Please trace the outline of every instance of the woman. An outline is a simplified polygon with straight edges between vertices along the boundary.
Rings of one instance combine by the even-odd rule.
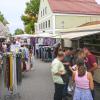
[[[73,100],[93,100],[92,94],[91,91],[94,90],[94,86],[92,74],[89,72],[87,72],[87,70],[85,66],[84,67],[84,62],[83,64],[81,60],[80,63],[77,64],[78,68],[78,70],[74,72],[73,73],[73,79],[75,82],[75,90]]]

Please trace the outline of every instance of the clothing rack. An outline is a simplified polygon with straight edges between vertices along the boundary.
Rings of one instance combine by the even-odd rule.
[[[17,98],[21,98],[20,97],[19,89],[22,89],[18,87],[21,87],[22,79],[22,70],[21,66],[22,68],[21,64],[22,66],[21,61],[21,57],[22,57],[21,53],[11,53],[7,52],[9,53],[4,53],[3,56],[2,60],[3,60],[2,72],[3,82],[4,92],[3,90],[4,94],[4,100],[13,100]]]
[[[54,59],[54,47],[50,46],[40,45],[39,48],[39,58],[43,60],[41,61],[50,62]]]

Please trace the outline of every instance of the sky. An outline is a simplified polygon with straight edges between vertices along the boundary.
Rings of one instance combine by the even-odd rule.
[[[13,33],[14,33],[14,30],[18,28],[24,28],[23,23],[21,20],[20,16],[21,18],[21,16],[24,12],[26,5],[24,4],[30,0],[0,0],[0,10],[3,14],[5,18],[6,18],[9,23],[9,25],[8,25],[10,29],[10,32]]]
[[[22,23],[20,16],[21,18],[21,16],[24,12],[26,5],[24,4],[30,0],[0,0],[0,10],[4,15],[7,20],[8,20],[9,24],[10,31],[13,35],[15,29],[20,28],[24,29],[22,28],[24,28],[23,21]],[[100,3],[100,0],[95,0],[99,3]]]

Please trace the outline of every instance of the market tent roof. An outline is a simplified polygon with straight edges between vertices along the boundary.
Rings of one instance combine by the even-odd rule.
[[[91,21],[93,22],[88,22],[81,25],[79,27],[89,26],[92,25],[96,25],[100,24],[100,21]]]
[[[55,38],[66,38],[70,39],[83,37],[95,34],[100,34],[100,24],[96,25],[93,25],[81,27],[74,28],[66,29],[66,31],[60,32],[60,33],[55,35],[55,36],[52,37]]]
[[[65,34],[63,33],[73,32],[86,31],[93,31],[97,30],[95,31],[99,30],[100,32],[100,24],[96,24],[98,25],[91,25],[82,27],[70,28],[66,29],[59,33]]]
[[[18,38],[24,38],[22,39],[33,37],[33,35],[29,34],[22,34],[20,35],[16,35],[13,37]]]
[[[79,32],[67,33],[60,36],[60,35],[57,36],[56,34],[55,38],[63,38],[72,39],[79,38],[92,35],[96,34],[100,34],[100,31],[86,31],[88,32],[84,31],[86,32]]]
[[[42,33],[40,34],[35,34],[34,37],[38,37],[42,38],[49,37],[53,37],[53,34],[47,33]]]

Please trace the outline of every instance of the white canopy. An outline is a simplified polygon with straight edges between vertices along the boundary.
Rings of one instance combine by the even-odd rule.
[[[79,38],[87,36],[96,34],[100,34],[100,31],[89,31],[85,32],[77,32],[67,33],[56,35],[52,38],[63,38],[64,39],[65,38],[70,39]]]
[[[16,38],[20,38],[25,39],[33,37],[33,35],[29,34],[22,34],[21,35],[17,35],[13,36]]]
[[[53,37],[53,34],[47,33],[42,33],[40,34],[35,34],[34,37],[38,37],[42,38],[43,36],[43,38],[48,37]]]
[[[65,38],[70,39],[79,38],[87,36],[96,34],[100,34],[100,24],[96,25],[93,25],[81,27],[72,28],[66,29],[66,31],[61,32],[53,37],[54,38]]]

